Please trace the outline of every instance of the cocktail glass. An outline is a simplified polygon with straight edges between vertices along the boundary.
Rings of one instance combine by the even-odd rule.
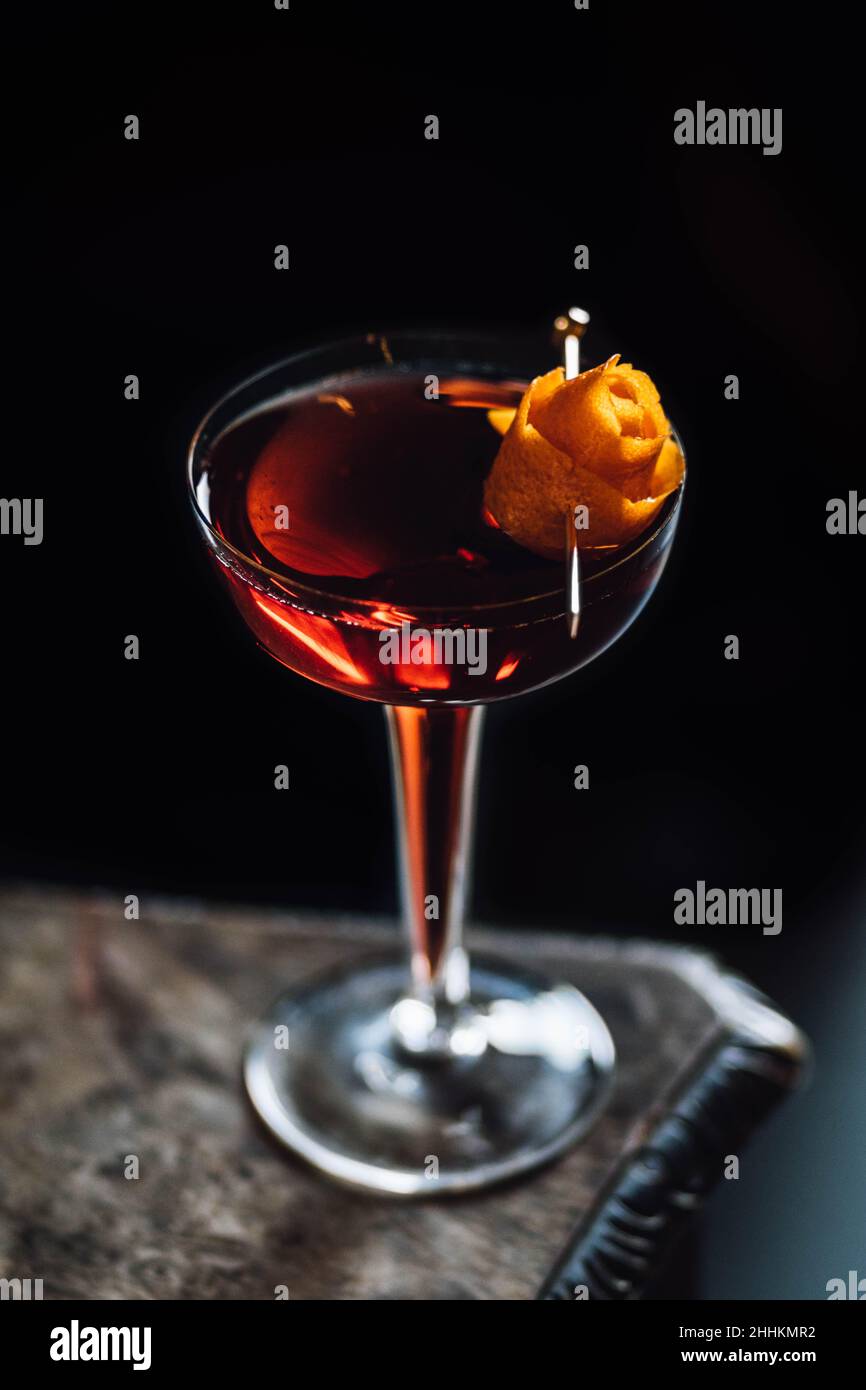
[[[602,1017],[576,988],[468,954],[462,933],[469,886],[480,734],[486,704],[548,683],[580,668],[615,641],[640,612],[659,580],[675,533],[683,488],[670,496],[645,532],[626,545],[584,557],[578,632],[567,609],[564,565],[548,565],[527,591],[476,604],[450,595],[424,604],[395,602],[392,581],[386,598],[325,577],[280,566],[256,545],[240,545],[215,508],[215,460],[225,439],[245,440],[240,425],[269,411],[312,392],[351,411],[352,391],[406,383],[451,383],[462,404],[516,402],[523,385],[547,366],[530,350],[479,337],[403,333],[369,335],[320,347],[279,363],[233,389],[206,416],[189,447],[188,474],[197,526],[236,605],[264,648],[290,669],[337,690],[384,704],[392,762],[402,905],[409,956],[354,963],[283,994],[253,1028],[245,1057],[246,1088],[265,1125],[290,1149],[333,1178],[361,1188],[398,1195],[428,1195],[481,1188],[542,1164],[575,1143],[593,1123],[608,1097],[614,1069],[614,1045]],[[441,650],[414,666],[382,660],[383,633],[416,631],[484,634],[486,669],[472,672]],[[244,490],[247,478],[243,465],[228,482]]]

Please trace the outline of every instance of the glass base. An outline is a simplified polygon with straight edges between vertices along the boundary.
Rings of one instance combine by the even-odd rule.
[[[446,1029],[427,1030],[436,1043],[427,1054],[405,1045],[406,1023],[423,1024],[426,1005],[406,998],[406,963],[389,961],[332,974],[282,995],[255,1028],[245,1056],[245,1079],[250,1098],[265,1124],[282,1143],[331,1177],[353,1186],[392,1195],[421,1196],[465,1192],[507,1179],[547,1161],[576,1142],[595,1121],[607,1097],[614,1067],[614,1047],[605,1023],[586,999],[570,985],[554,985],[497,964],[472,962],[470,1003],[455,1011]]]

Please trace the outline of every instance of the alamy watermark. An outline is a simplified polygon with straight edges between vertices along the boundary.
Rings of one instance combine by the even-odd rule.
[[[782,149],[782,108],[708,108],[706,102],[698,101],[694,110],[681,107],[674,112],[674,142],[680,145],[763,145],[763,155],[778,155]]]
[[[426,666],[457,665],[466,666],[469,675],[483,675],[487,669],[487,633],[485,629],[461,627],[428,629],[414,626],[405,620],[399,628],[385,629],[379,635],[380,646],[379,657],[383,664],[406,666]]]
[[[81,1326],[77,1319],[73,1319],[68,1327],[60,1325],[51,1330],[50,1358],[55,1361],[131,1361],[133,1371],[148,1370],[151,1364],[151,1345],[152,1331],[150,1327],[115,1326],[111,1327]]]
[[[825,1286],[828,1300],[851,1300],[862,1301],[866,1300],[866,1278],[860,1278],[858,1272],[850,1269],[847,1273],[847,1280],[839,1277],[828,1280]]]
[[[778,935],[782,929],[782,889],[707,888],[704,880],[698,880],[695,889],[681,888],[674,892],[674,920],[677,924],[700,925],[762,925],[764,935]]]
[[[43,1300],[43,1279],[19,1278],[11,1278],[1,1277],[0,1282],[0,1301],[20,1301]]]
[[[827,516],[826,521],[826,532],[833,535],[839,534],[860,535],[866,534],[866,498],[860,498],[856,490],[849,490],[847,498],[830,498],[826,505]]]
[[[42,543],[43,535],[43,499],[12,499],[0,498],[0,535],[10,535],[23,536],[25,545],[38,545]]]

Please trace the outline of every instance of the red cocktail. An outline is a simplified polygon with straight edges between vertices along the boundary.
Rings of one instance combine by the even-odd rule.
[[[484,506],[484,484],[502,441],[502,416],[516,408],[535,365],[486,342],[399,334],[332,345],[278,365],[226,397],[201,426],[190,453],[190,479],[201,530],[235,603],[263,647],[289,669],[349,695],[386,704],[393,752],[404,909],[411,944],[411,980],[392,964],[343,975],[281,999],[260,1026],[247,1055],[247,1086],[261,1114],[284,1142],[333,1175],[366,1187],[402,1193],[466,1190],[531,1167],[574,1141],[598,1111],[613,1064],[613,1048],[602,1020],[578,992],[469,962],[460,937],[468,877],[481,705],[535,688],[577,669],[614,641],[640,611],[660,576],[675,529],[682,489],[669,496],[645,531],[624,544],[582,549],[580,621],[576,639],[567,620],[563,561],[535,553],[506,534]],[[287,1051],[274,1047],[274,1030],[283,1024],[292,1040]],[[431,1153],[438,1159],[435,1181],[424,1162]]]

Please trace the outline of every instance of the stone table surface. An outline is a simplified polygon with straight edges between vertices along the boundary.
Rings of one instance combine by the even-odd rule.
[[[226,908],[179,900],[142,902],[140,921],[125,921],[120,898],[24,888],[0,893],[0,1278],[42,1279],[46,1299],[273,1299],[279,1285],[294,1299],[534,1299],[574,1225],[590,1211],[619,1163],[652,1130],[689,1071],[724,1030],[715,989],[721,978],[706,958],[680,948],[525,932],[473,931],[468,944],[578,985],[601,1011],[613,1034],[619,1059],[612,1099],[584,1143],[544,1170],[481,1195],[407,1202],[358,1194],[332,1184],[280,1150],[257,1122],[241,1090],[240,1061],[247,1025],[283,987],[325,968],[399,944],[393,924]],[[139,1177],[129,1179],[130,1156],[137,1158]]]

